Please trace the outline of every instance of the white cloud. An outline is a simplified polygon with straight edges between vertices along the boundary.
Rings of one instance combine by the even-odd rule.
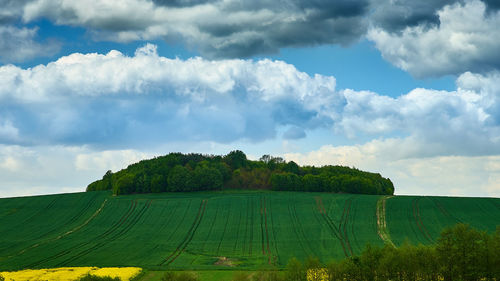
[[[3,142],[14,142],[19,140],[19,133],[18,129],[14,126],[10,120],[1,120],[0,118],[0,143]]]
[[[451,155],[490,155],[500,153],[500,73],[478,74],[466,73],[457,78],[457,90],[452,92],[417,88],[396,98],[385,96],[370,91],[335,90],[335,77],[317,75],[311,76],[284,62],[266,60],[222,60],[214,61],[198,58],[183,60],[158,56],[156,46],[148,44],[129,57],[117,51],[111,51],[107,54],[71,54],[48,64],[25,69],[9,65],[0,67],[0,100],[4,105],[0,116],[9,116],[0,125],[0,133],[3,143],[15,143],[25,145],[91,145],[95,147],[121,149],[144,147],[172,141],[209,141],[225,143],[241,140],[257,142],[276,138],[280,130],[285,138],[298,139],[306,136],[308,131],[319,128],[333,129],[337,135],[345,135],[353,139],[384,138],[395,136],[408,136],[416,144],[411,155],[428,156]]]
[[[152,158],[152,155],[151,155],[133,150],[119,150],[115,151],[109,150],[105,150],[107,151],[90,152],[78,154],[76,155],[75,166],[77,171],[81,171],[96,170],[104,171],[108,170],[117,171],[122,169],[133,163],[135,163],[145,159]]]
[[[500,156],[477,156],[473,157],[461,156],[441,156],[417,158],[407,158],[401,152],[405,150],[413,150],[413,141],[406,139],[389,139],[381,141],[372,141],[362,145],[348,146],[324,146],[317,150],[306,153],[289,153],[284,155],[288,161],[292,160],[303,165],[343,165],[380,173],[385,177],[389,177],[395,186],[396,194],[401,195],[405,194],[424,195],[485,196],[500,197]]]
[[[197,58],[182,60],[157,56],[155,45],[148,45],[137,50],[135,56],[128,57],[117,51],[111,51],[107,54],[72,54],[45,65],[24,69],[10,65],[0,67],[0,98],[6,105],[3,114],[8,115],[17,128],[20,141],[30,144],[47,144],[52,143],[113,145],[154,142],[185,139],[210,140],[225,142],[241,139],[261,140],[274,137],[279,126],[289,125],[304,129],[323,126],[333,111],[332,107],[342,99],[335,91],[335,78],[318,75],[312,76],[297,70],[293,65],[278,61],[225,60],[213,61]]]
[[[36,37],[38,28],[25,28],[27,27],[20,28],[8,25],[4,26],[0,25],[0,62],[8,63],[15,62],[20,62],[37,57],[53,56],[60,48],[60,44],[55,41],[51,41],[43,43],[36,42]]]
[[[83,192],[88,184],[102,177],[107,170],[111,169],[115,171],[121,170],[131,164],[146,158],[151,158],[153,154],[134,150],[96,151],[84,146],[45,146],[27,147],[12,145],[0,145],[0,197],[26,196],[52,193]]]
[[[405,28],[402,32],[392,33],[378,27],[372,28],[368,33],[368,39],[373,40],[385,59],[393,64],[417,77],[428,77],[462,73],[468,71],[483,73],[500,68],[500,42],[497,38],[500,38],[500,11],[486,12],[486,6],[482,1],[474,0],[445,6],[437,12],[439,19],[439,25],[434,26],[420,25]]]

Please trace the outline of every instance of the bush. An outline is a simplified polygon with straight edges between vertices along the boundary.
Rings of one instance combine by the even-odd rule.
[[[233,275],[232,281],[250,281],[251,279],[249,274],[247,273],[242,272],[238,272]]]
[[[197,281],[201,280],[199,278],[195,273],[191,272],[182,272],[178,273],[172,272],[168,271],[170,272],[167,272],[162,276],[161,281]]]
[[[78,281],[120,281],[122,280],[118,277],[113,278],[109,276],[104,276],[104,277],[88,274],[83,277],[79,278]]]

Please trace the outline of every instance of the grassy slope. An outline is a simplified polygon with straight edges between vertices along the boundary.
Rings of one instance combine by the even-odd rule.
[[[105,191],[74,194],[0,199],[0,270],[70,266],[138,266],[160,271],[166,268],[183,269],[236,269],[253,270],[272,266],[283,267],[292,256],[302,259],[315,255],[324,261],[360,252],[367,243],[382,245],[377,229],[377,202],[381,196],[338,194],[281,192],[244,192],[134,195],[114,197]],[[434,241],[443,227],[460,222],[468,223],[477,228],[492,231],[500,222],[500,199],[396,196],[386,200],[386,225],[390,238],[398,246],[407,239],[413,243],[430,243]],[[224,263],[237,265],[230,268],[223,265],[214,265],[222,257],[229,258]]]

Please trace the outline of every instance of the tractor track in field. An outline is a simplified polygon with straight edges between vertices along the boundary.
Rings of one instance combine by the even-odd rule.
[[[423,222],[420,215],[420,211],[419,204],[421,197],[419,197],[412,200],[412,205],[413,215],[418,227],[420,231],[428,242],[433,243],[433,240]]]
[[[16,228],[20,225],[25,225],[37,217],[41,214],[53,207],[58,199],[56,196],[48,205],[47,205],[41,209],[38,210],[26,219],[12,227],[11,229],[15,229]]]
[[[245,228],[245,236],[242,245],[242,252],[245,253],[245,247],[247,240],[248,236],[249,237],[248,233],[249,223],[249,210],[250,206],[249,204],[249,200],[250,199],[246,198],[246,213]]]
[[[288,206],[289,212],[292,222],[292,228],[303,251],[309,256],[314,256],[311,245],[310,246],[309,241],[307,238],[304,234],[303,229],[298,219],[296,211],[295,204],[291,205],[289,202]],[[303,244],[306,243],[307,247]]]
[[[101,205],[100,208],[95,211],[93,215],[80,225],[52,239],[31,245],[31,246],[24,249],[15,255],[10,256],[7,258],[11,258],[17,255],[20,255],[27,251],[35,248],[40,246],[60,239],[77,231],[84,227],[100,213],[104,207],[107,201],[107,199],[105,199]]]
[[[353,255],[352,247],[351,246],[348,235],[347,234],[347,226],[349,219],[352,202],[352,197],[351,197],[345,202],[341,219],[339,223],[339,230],[341,230],[341,236],[343,233],[344,241],[349,251],[351,256]]]
[[[213,229],[217,219],[220,207],[220,204],[216,204],[216,209],[214,217],[211,224],[208,232],[205,239],[204,240],[202,244],[200,252],[202,252],[203,254],[206,244],[206,243],[211,236]]]
[[[340,230],[327,213],[323,203],[322,198],[318,196],[319,197],[315,197],[316,203],[318,210],[322,216],[327,225],[334,235],[339,241],[343,250],[345,257],[349,257],[348,249],[345,244],[344,238]]]
[[[137,223],[148,210],[152,202],[150,198],[144,205],[131,219],[128,224],[121,228],[119,232],[108,238],[106,238],[106,241],[102,241],[92,247],[87,249],[68,259],[60,263],[56,266],[63,266],[84,256],[108,244],[107,242],[116,240],[124,235],[130,231]]]
[[[249,250],[249,255],[252,256],[253,242],[253,236],[254,220],[254,211],[253,213],[254,207],[253,196],[250,200],[250,229]]]
[[[231,201],[229,205],[229,207],[227,211],[226,221],[224,225],[223,232],[218,244],[217,249],[216,255],[219,256],[220,254],[220,248],[224,240],[225,234],[227,230],[227,227],[231,213]]]
[[[262,197],[258,198],[260,199],[260,220],[261,238],[261,242],[262,254],[265,255],[266,255],[265,246],[265,242],[264,227],[263,208],[262,201]]]
[[[462,221],[456,217],[450,214],[446,209],[439,201],[434,198],[431,197],[430,199],[444,216],[451,219],[456,221],[458,223],[462,223]]]
[[[172,240],[173,236],[174,236],[178,229],[180,229],[180,228],[184,221],[189,210],[190,210],[190,205],[191,207],[192,200],[189,200],[188,203],[188,205],[185,210],[181,220],[180,220],[175,229],[172,233],[171,232],[168,238],[167,237],[167,241],[168,241]]]
[[[382,241],[386,244],[396,247],[390,237],[389,230],[387,226],[386,207],[386,201],[394,196],[383,196],[378,199],[376,207],[377,227],[377,232]]]
[[[69,225],[75,222],[87,212],[87,210],[89,210],[93,204],[94,199],[98,197],[98,195],[95,195],[89,199],[87,203],[84,207],[66,222],[61,225],[65,225],[63,226]],[[58,226],[39,236],[37,239],[41,239],[42,237],[46,237],[60,229],[60,226]]]
[[[263,195],[261,198],[261,215],[263,211],[264,222],[264,226],[266,243],[266,247],[267,253],[265,253],[263,254],[265,255],[267,254],[268,258],[268,264],[271,264],[271,256],[272,256],[269,239],[269,235],[267,219],[267,208],[266,199]]]
[[[273,264],[276,265],[279,263],[279,253],[277,245],[276,237],[276,233],[274,219],[273,210],[271,202],[273,201],[269,200],[269,208],[270,212],[271,226],[273,237],[274,250],[275,252]]]
[[[176,260],[187,247],[193,238],[195,233],[201,222],[203,218],[208,200],[204,199],[201,203],[196,217],[187,234],[182,241],[177,247],[168,257],[158,264],[158,266],[169,265]]]
[[[236,252],[237,246],[239,240],[240,224],[241,226],[242,212],[240,208],[239,210],[239,217],[237,226],[236,231],[236,236],[235,243],[233,247],[233,254],[237,253]]]
[[[102,233],[96,237],[92,238],[94,240],[102,239],[108,235],[112,232],[123,223],[123,222],[130,214],[135,208],[136,204],[136,200],[132,201],[131,200],[131,205],[127,211],[122,217],[103,233]],[[83,242],[79,244],[68,249],[61,251],[60,252],[56,254],[36,262],[31,264],[26,267],[30,268],[33,268],[41,264],[58,258],[68,254],[73,250],[78,249],[87,245],[89,243],[87,242]]]

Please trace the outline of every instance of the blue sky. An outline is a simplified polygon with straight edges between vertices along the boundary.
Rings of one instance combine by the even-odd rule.
[[[252,159],[270,153],[307,165],[346,165],[380,173],[394,181],[397,194],[476,196],[500,196],[500,52],[500,10],[500,6],[493,0],[420,1],[399,0],[309,1],[160,0],[95,1],[44,0],[3,1],[0,16],[0,197],[80,191],[90,182],[101,177],[108,169],[119,170],[136,161],[176,151],[224,154],[240,148]]]

